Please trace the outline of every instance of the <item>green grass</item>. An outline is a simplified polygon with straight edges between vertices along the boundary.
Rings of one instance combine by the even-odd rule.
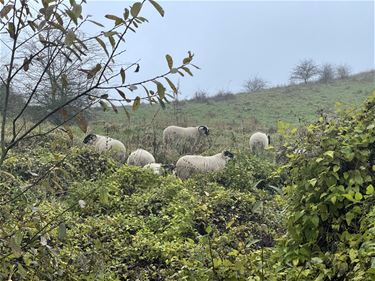
[[[211,152],[222,149],[241,146],[246,148],[250,134],[256,130],[263,130],[269,132],[276,128],[279,120],[296,125],[308,123],[317,119],[321,110],[327,113],[335,111],[336,104],[340,102],[346,106],[353,106],[360,105],[371,93],[375,88],[374,71],[357,74],[345,80],[336,80],[328,84],[314,83],[303,85],[291,85],[283,87],[276,87],[254,93],[240,93],[231,96],[226,100],[218,100],[213,97],[204,102],[188,101],[180,101],[178,114],[174,109],[172,103],[167,105],[165,111],[158,105],[143,105],[135,112],[131,112],[130,121],[122,110],[117,114],[112,111],[100,111],[91,125],[94,132],[109,135],[123,141],[127,147],[133,149],[140,147],[151,149],[150,138],[156,138],[160,143],[162,131],[167,125],[193,126],[204,124],[211,128],[214,147]],[[105,129],[104,123],[115,125],[115,129]]]

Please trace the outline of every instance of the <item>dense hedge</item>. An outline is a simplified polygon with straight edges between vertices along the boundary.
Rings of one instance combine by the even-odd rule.
[[[341,112],[337,118],[329,119],[323,117],[316,123],[308,126],[302,130],[288,129],[284,153],[288,161],[279,164],[238,151],[236,159],[222,172],[197,176],[184,182],[173,176],[160,177],[136,167],[118,166],[104,155],[99,155],[90,149],[74,145],[61,135],[55,134],[17,148],[6,161],[0,175],[0,280],[11,280],[373,280],[375,276],[375,182],[375,94],[361,109]]]
[[[297,150],[293,146],[289,156],[290,160],[284,168],[283,173],[288,175],[285,189],[288,201],[285,221],[288,231],[281,247],[281,253],[284,263],[292,266],[286,268],[285,274],[291,280],[375,280],[375,230],[374,226],[375,198],[374,188],[375,184],[375,92],[360,110],[347,110],[339,112],[339,117],[329,120],[323,117],[316,123],[308,126]],[[301,153],[292,153],[297,151]]]

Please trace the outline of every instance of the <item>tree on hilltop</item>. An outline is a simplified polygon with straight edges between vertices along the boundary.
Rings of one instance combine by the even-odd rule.
[[[301,81],[301,80],[306,84],[314,77],[319,74],[319,68],[317,64],[311,59],[304,59],[298,64],[294,67],[291,73],[290,80],[293,81],[298,80],[296,81]]]

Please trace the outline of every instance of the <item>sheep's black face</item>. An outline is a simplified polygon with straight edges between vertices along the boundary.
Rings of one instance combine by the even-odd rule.
[[[203,134],[208,136],[209,134],[209,130],[207,126],[199,126],[198,129],[202,134],[203,132]]]
[[[88,135],[84,138],[83,143],[87,144],[91,144],[96,141],[97,137],[95,134],[90,134]]]
[[[268,145],[272,144],[271,143],[271,140],[270,135],[267,135],[268,139]]]
[[[228,151],[224,151],[223,153],[224,157],[228,160],[230,160],[234,158],[234,154]]]
[[[162,167],[167,171],[173,171],[175,169],[175,165],[173,164],[163,164]]]

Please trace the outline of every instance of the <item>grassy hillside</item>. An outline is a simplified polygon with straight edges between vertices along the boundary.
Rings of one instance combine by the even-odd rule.
[[[130,148],[143,147],[153,150],[160,141],[162,129],[169,125],[174,124],[185,126],[192,126],[200,124],[207,124],[212,130],[212,144],[216,150],[235,146],[246,147],[249,135],[256,130],[274,131],[277,125],[277,121],[280,120],[297,125],[313,121],[319,116],[319,112],[334,112],[336,103],[339,102],[349,106],[361,104],[375,88],[374,71],[357,74],[345,80],[337,80],[328,84],[314,83],[306,85],[293,85],[282,87],[277,87],[254,93],[241,93],[234,95],[212,97],[203,102],[191,101],[180,101],[176,104],[168,104],[166,109],[162,110],[159,105],[143,105],[136,112],[132,112],[129,120],[121,109],[118,115],[112,111],[99,112],[96,119],[91,125],[94,131],[98,133],[108,134],[121,140]]]

